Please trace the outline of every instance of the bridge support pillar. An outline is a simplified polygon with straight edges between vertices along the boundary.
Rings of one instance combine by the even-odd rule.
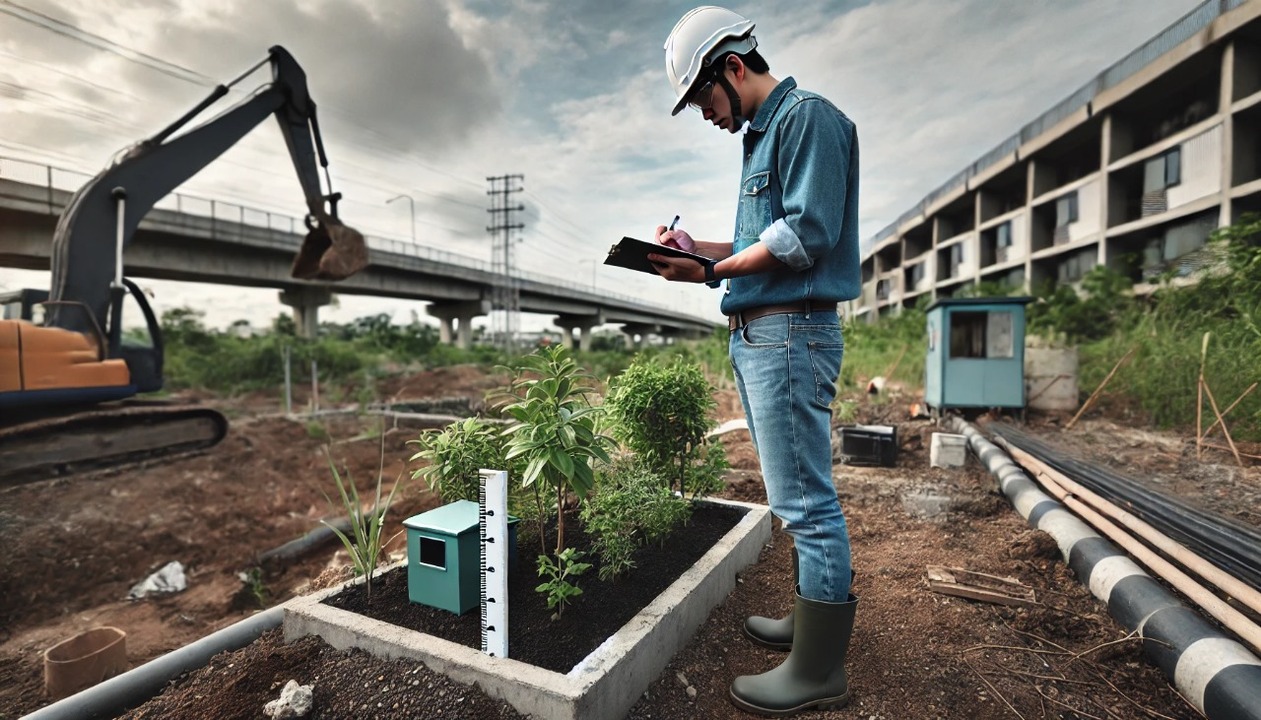
[[[627,323],[622,326],[627,350],[633,350],[642,347],[649,334],[662,334],[662,326],[653,324],[639,323]]]
[[[566,348],[577,351],[590,348],[591,342],[591,330],[605,322],[601,312],[594,315],[561,315],[554,318],[554,322],[561,330],[562,342]]]
[[[470,348],[472,343],[472,321],[474,317],[486,315],[491,311],[491,300],[484,299],[462,302],[432,302],[427,309],[428,314],[440,320],[440,342],[448,345],[455,344],[464,349]]]
[[[281,290],[279,297],[281,303],[293,308],[293,314],[298,336],[311,339],[316,337],[318,330],[318,310],[321,306],[330,304],[332,294],[330,288],[319,286],[310,286],[304,285]]]

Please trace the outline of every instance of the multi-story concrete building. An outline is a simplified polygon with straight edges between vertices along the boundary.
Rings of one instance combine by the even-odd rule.
[[[1138,291],[1162,274],[1193,275],[1212,230],[1236,222],[1243,213],[1261,211],[1261,0],[1210,0],[1114,65],[940,187],[873,238],[863,262],[863,294],[850,308],[852,314],[874,319],[929,298],[951,297],[968,285],[995,282],[1033,293],[1049,284],[1075,284],[1094,266],[1103,264],[1131,276]]]

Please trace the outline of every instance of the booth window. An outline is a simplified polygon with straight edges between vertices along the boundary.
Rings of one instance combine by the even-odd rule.
[[[955,311],[950,314],[950,358],[1014,358],[1013,313],[996,311]]]
[[[419,538],[420,559],[419,560],[420,564],[444,570],[446,569],[446,562],[445,541],[440,539],[424,537]]]

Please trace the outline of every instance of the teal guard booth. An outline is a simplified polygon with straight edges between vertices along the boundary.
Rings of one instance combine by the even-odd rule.
[[[1023,409],[1026,403],[1024,374],[1025,308],[1032,297],[994,297],[990,298],[949,298],[937,300],[927,310],[928,349],[925,370],[925,403],[937,412],[952,408],[982,408]]]
[[[480,601],[480,576],[481,568],[478,503],[466,500],[460,500],[410,517],[403,521],[407,534],[408,582],[409,601],[462,614],[477,607]],[[508,524],[509,573],[515,565],[516,525],[519,519],[509,515]]]

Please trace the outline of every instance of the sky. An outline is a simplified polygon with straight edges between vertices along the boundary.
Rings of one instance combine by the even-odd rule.
[[[307,73],[344,222],[370,235],[490,260],[487,177],[523,174],[513,264],[521,271],[565,279],[675,307],[684,314],[718,320],[718,292],[600,265],[609,247],[624,235],[646,238],[678,213],[681,227],[703,240],[731,240],[741,163],[739,137],[712,127],[693,111],[670,116],[674,98],[664,72],[663,40],[692,3],[667,0],[265,0],[0,0],[0,157],[37,161],[94,175],[117,151],[167,126],[210,92],[260,61],[273,44],[287,47]],[[755,21],[759,47],[775,76],[827,96],[857,124],[861,148],[860,234],[865,242],[959,171],[1201,3],[1193,0],[766,0],[728,5]],[[295,216],[304,213],[302,194],[277,127],[269,120],[177,190],[182,193]],[[262,326],[284,311],[274,290],[142,280],[158,310],[187,306],[205,310],[207,324],[220,328],[240,319]],[[421,302],[343,295],[320,319],[339,322],[383,312],[402,324],[425,312]],[[0,268],[0,291],[49,286],[49,274]],[[246,78],[207,118],[268,81],[265,69]],[[528,331],[550,325],[549,317],[526,315],[520,326]]]

